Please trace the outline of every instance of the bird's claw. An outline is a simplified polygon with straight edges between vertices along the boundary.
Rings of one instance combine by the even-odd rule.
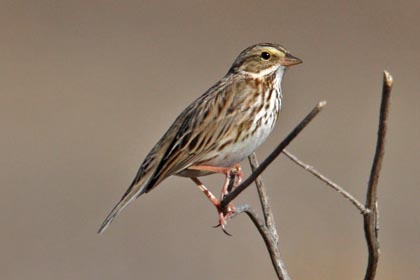
[[[222,226],[222,231],[228,236],[232,237],[232,235],[223,227]]]
[[[212,227],[215,228],[221,227],[223,232],[227,235],[230,236],[232,236],[232,234],[231,234],[226,230],[224,226],[223,227],[220,223]]]
[[[227,221],[235,212],[235,208],[233,205],[229,205],[227,208],[226,212],[225,212],[220,209],[218,209],[219,215],[219,223],[215,226],[212,227],[216,228],[221,227],[222,230],[226,235],[231,236],[232,236],[225,228],[226,223],[227,225]]]

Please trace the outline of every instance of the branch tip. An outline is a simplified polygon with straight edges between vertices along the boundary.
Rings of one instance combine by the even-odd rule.
[[[326,106],[327,102],[325,100],[320,102],[319,102],[317,106],[318,109],[321,109]]]
[[[393,83],[393,78],[390,73],[386,70],[384,70],[384,81],[388,87],[392,87]]]

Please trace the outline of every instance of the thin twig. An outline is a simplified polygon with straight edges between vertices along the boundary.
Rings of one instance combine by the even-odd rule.
[[[380,251],[378,237],[378,213],[377,192],[379,175],[384,154],[384,148],[387,126],[388,112],[389,114],[390,97],[393,81],[392,76],[386,71],[384,71],[382,96],[379,121],[376,149],[369,180],[366,201],[365,207],[371,211],[369,214],[364,215],[364,227],[368,250],[368,263],[364,280],[371,280],[375,278]]]
[[[281,258],[279,249],[277,244],[269,229],[264,223],[258,216],[253,208],[247,204],[243,204],[236,207],[235,216],[241,213],[245,212],[252,221],[262,237],[264,241],[277,275],[278,279],[283,280],[290,280],[290,278],[285,267],[284,263]]]
[[[315,169],[314,167],[307,164],[298,159],[298,158],[289,152],[283,149],[283,153],[290,159],[298,165],[307,171],[315,176],[342,195],[351,202],[354,206],[358,208],[360,212],[364,215],[370,212],[370,210],[368,209],[361,203],[349,193],[341,187]]]
[[[261,176],[258,176],[255,181],[259,197],[262,210],[264,216],[265,224],[270,231],[273,237],[276,244],[278,244],[278,235],[276,227],[274,218],[271,210],[271,206],[268,195],[264,186]],[[248,158],[249,162],[252,172],[254,172],[258,168],[259,164],[255,153],[252,153]]]
[[[222,199],[221,204],[221,208],[225,209],[231,201],[235,198],[253,182],[268,166],[283,150],[313,119],[322,109],[326,104],[325,100],[317,104],[312,110],[294,129],[275,149],[261,164],[249,177],[231,192]]]

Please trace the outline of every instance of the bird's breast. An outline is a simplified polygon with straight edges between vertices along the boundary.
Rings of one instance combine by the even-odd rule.
[[[233,125],[231,132],[232,135],[225,140],[220,142],[212,158],[201,164],[205,165],[225,167],[229,167],[242,161],[257,149],[267,138],[272,131],[276,122],[281,105],[281,92],[279,88],[274,88],[261,95],[257,102],[253,103],[253,108],[248,108],[241,121]]]

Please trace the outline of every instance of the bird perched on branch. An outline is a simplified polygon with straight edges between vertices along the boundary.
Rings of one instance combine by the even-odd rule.
[[[243,176],[239,163],[256,150],[266,139],[273,129],[281,109],[282,93],[281,84],[284,73],[287,67],[301,63],[300,59],[292,55],[281,45],[269,43],[260,43],[247,48],[240,53],[225,76],[202,95],[194,101],[178,116],[174,122],[145,158],[129,188],[109,214],[99,229],[99,233],[103,232],[118,214],[131,202],[143,194],[149,192],[169,176],[176,175],[188,177],[199,187],[217,209],[219,218],[219,225],[224,229],[227,220],[235,211],[235,207],[231,204],[225,209],[221,209],[220,202],[229,191],[229,187],[232,179],[235,185],[239,185]],[[226,176],[219,201],[202,183],[198,177],[214,173],[221,173]]]

